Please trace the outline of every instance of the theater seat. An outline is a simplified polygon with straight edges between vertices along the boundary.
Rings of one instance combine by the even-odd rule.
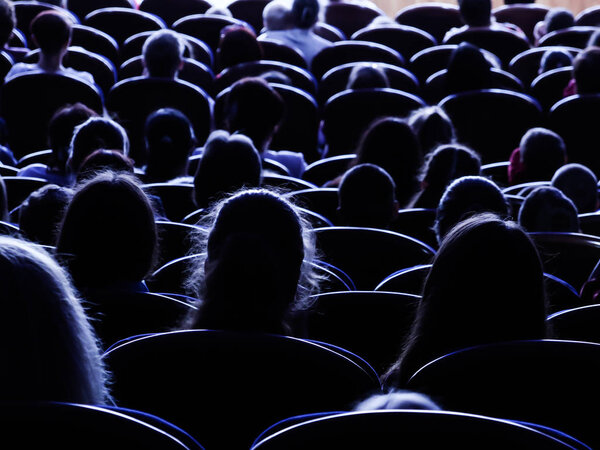
[[[168,3],[161,0],[143,0],[139,5],[140,10],[156,15],[166,22],[166,23],[170,28],[178,19],[195,14],[203,14],[210,8],[211,4],[210,2],[203,0],[195,0],[191,1],[187,0],[169,0]]]
[[[112,36],[120,46],[129,36],[145,31],[155,31],[166,28],[164,21],[157,16],[132,8],[126,8],[110,7],[96,10],[88,14],[83,20],[83,24],[100,30]]]

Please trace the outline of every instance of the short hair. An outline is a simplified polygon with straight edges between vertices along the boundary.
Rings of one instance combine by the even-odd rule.
[[[216,63],[217,71],[221,71],[227,68],[241,63],[260,60],[263,56],[263,51],[260,43],[257,39],[255,33],[247,27],[238,25],[230,25],[225,27],[221,30],[219,43],[216,53]]]
[[[545,51],[541,59],[539,72],[540,74],[548,71],[554,69],[571,66],[573,63],[573,57],[569,51],[559,48],[558,48]]]
[[[519,224],[528,232],[579,232],[580,230],[577,208],[572,201],[565,196],[561,191],[553,187],[547,186],[543,186],[535,189],[528,194],[522,204],[519,210],[518,219]]]
[[[320,6],[318,0],[294,0],[292,4],[291,15],[292,21],[295,27],[303,29],[311,28],[318,20],[319,16]]]
[[[597,211],[598,207],[598,179],[592,170],[583,165],[575,163],[569,163],[558,169],[551,180],[551,186],[557,188],[563,192],[568,198],[572,200],[580,214]]]
[[[439,145],[452,143],[456,138],[454,127],[450,118],[444,110],[437,105],[420,107],[413,111],[408,118],[408,122],[419,140],[423,154],[427,154]]]
[[[451,53],[447,68],[446,79],[446,87],[450,93],[455,93],[470,90],[483,89],[489,87],[489,81],[491,77],[490,72],[492,65],[479,47],[467,42],[461,42]]]
[[[134,164],[133,160],[119,151],[100,149],[95,151],[84,159],[77,175],[77,182],[79,183],[87,179],[93,178],[95,176],[99,173],[109,170],[113,172],[122,172],[134,175]]]
[[[359,63],[352,68],[349,75],[346,88],[349,89],[376,88],[389,88],[389,80],[384,70],[380,66],[375,63]]]
[[[72,24],[69,18],[65,14],[51,10],[40,12],[33,20],[30,25],[31,35],[39,47],[42,53],[49,54],[55,54],[68,45],[71,39],[72,29]]]
[[[153,32],[145,41],[142,49],[143,61],[149,76],[154,77],[174,77],[183,59],[185,44],[182,38],[179,34],[174,31],[164,29]]]
[[[535,127],[527,131],[523,136],[520,142],[520,156],[526,172],[527,179],[531,181],[543,181],[550,180],[558,168],[565,164],[566,158],[566,148],[563,139],[557,134],[551,130],[539,127]]]
[[[0,0],[0,41],[2,47],[6,46],[10,39],[11,35],[13,31],[16,26],[16,17],[12,1],[8,0]]]
[[[233,15],[230,10],[226,6],[222,5],[212,5],[206,10],[204,14],[209,15],[218,15],[222,16],[233,17]]]
[[[69,149],[73,136],[75,128],[83,123],[91,117],[98,117],[97,113],[82,103],[77,103],[64,105],[55,112],[50,119],[48,126],[48,144],[53,153],[54,165],[64,167],[69,155]]]
[[[70,160],[69,164],[72,171],[78,172],[84,159],[96,150],[101,149],[117,150],[127,155],[129,151],[129,141],[128,136],[124,128],[119,124],[111,119],[103,117],[92,117],[75,128],[70,146]]]
[[[230,135],[226,130],[216,130],[209,135],[194,178],[194,196],[197,207],[206,208],[212,203],[244,187],[248,188],[260,186],[262,166],[260,157],[251,140],[246,136],[239,134]]]
[[[573,14],[569,9],[558,7],[552,8],[547,12],[544,20],[545,24],[546,33],[548,33],[559,30],[571,27],[575,25],[575,18]]]
[[[600,93],[600,48],[596,47],[588,47],[576,56],[573,62],[573,72],[578,94],[587,94]]]
[[[491,0],[459,0],[458,3],[460,14],[466,24],[470,26],[486,26],[490,24],[491,14]]]
[[[262,12],[263,24],[266,30],[269,31],[284,30],[290,28],[292,24],[291,17],[291,10],[286,0],[274,0],[267,3]]]

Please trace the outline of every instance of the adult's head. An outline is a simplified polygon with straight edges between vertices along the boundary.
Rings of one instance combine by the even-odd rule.
[[[59,226],[62,221],[64,213],[73,196],[73,191],[69,188],[62,187],[52,184],[48,184],[31,193],[21,205],[19,209],[19,228],[24,237],[31,241],[45,245],[55,245]]]
[[[389,80],[384,70],[375,63],[362,63],[354,66],[349,75],[346,88],[349,89],[378,88],[389,88]]]
[[[103,404],[109,400],[105,371],[102,362],[99,344],[68,277],[52,257],[40,247],[21,240],[2,236],[0,240],[0,284],[2,288],[4,320],[0,329],[2,359],[6,369],[1,372],[0,378],[3,389],[1,396],[4,402],[28,402],[51,401],[91,404]]]
[[[345,173],[341,181],[338,192],[338,214],[343,225],[387,229],[400,208],[395,198],[395,185],[393,179],[384,169],[372,164],[361,164],[353,167]]]
[[[269,143],[283,117],[285,105],[283,100],[276,90],[270,86],[265,80],[259,77],[248,77],[240,80],[233,84],[225,99],[225,118],[227,130],[232,133],[238,132],[250,137],[259,152],[266,150]]]
[[[458,3],[460,14],[465,24],[469,26],[476,27],[486,26],[490,25],[491,17],[491,0],[459,0]]]
[[[545,51],[541,59],[540,63],[539,74],[558,68],[571,66],[573,63],[573,57],[571,53],[566,50],[558,48]]]
[[[400,359],[385,375],[386,383],[393,386],[401,386],[415,371],[428,362],[447,353],[471,346],[519,339],[541,339],[545,337],[546,303],[543,284],[543,269],[536,247],[527,235],[516,223],[503,220],[492,213],[474,216],[459,223],[445,237],[434,259],[432,267],[426,279],[421,300],[412,329]]]
[[[544,186],[535,189],[527,195],[519,210],[518,219],[520,225],[529,232],[580,232],[580,229],[577,209],[573,202],[569,199],[558,189],[548,186]]]
[[[192,327],[285,333],[287,320],[295,302],[303,302],[311,292],[312,276],[311,262],[314,254],[314,241],[309,227],[302,219],[296,207],[283,197],[269,190],[257,189],[241,191],[217,204],[207,219],[207,233],[199,237],[198,250],[206,255],[204,260],[200,259],[194,269],[190,284],[195,294],[204,301],[201,308],[189,317],[186,326]]]
[[[263,21],[263,25],[266,31],[278,31],[288,29],[292,26],[290,5],[284,0],[274,0],[267,3],[262,12]]]
[[[320,5],[318,0],[294,0],[292,5],[291,14],[291,19],[294,27],[302,29],[308,29],[315,25],[319,18]]]
[[[84,159],[77,174],[77,182],[80,183],[95,176],[100,173],[109,170],[113,172],[120,172],[134,175],[134,164],[133,160],[119,151],[100,149],[95,151]]]
[[[426,155],[439,145],[452,143],[455,139],[455,131],[452,121],[443,109],[436,105],[419,108],[411,113],[408,118],[408,122],[416,135],[421,145],[422,153]]]
[[[587,167],[583,165],[575,163],[571,163],[563,166],[555,172],[551,180],[551,185],[564,193],[575,205],[579,214],[594,212],[600,207],[600,202],[598,194],[598,180],[595,174]]]
[[[126,132],[124,128],[112,119],[101,117],[91,117],[83,123],[77,126],[74,131],[70,146],[70,155],[68,163],[70,170],[75,173],[78,172],[84,159],[96,150],[101,149],[118,150],[127,156],[129,149],[129,140]]]
[[[48,55],[54,55],[64,53],[71,42],[72,24],[69,18],[65,14],[51,10],[40,12],[33,20],[30,25],[31,38],[40,49],[41,52]]]
[[[254,32],[245,26],[231,25],[222,29],[219,44],[216,53],[216,68],[218,72],[241,63],[260,60],[264,56],[260,42],[258,41]]]
[[[558,168],[565,164],[566,160],[566,148],[563,140],[559,135],[552,131],[541,127],[536,127],[527,131],[522,138],[520,144],[520,154],[521,160],[524,170],[525,181],[546,181],[550,180]]]
[[[480,48],[467,42],[462,42],[452,51],[448,65],[446,77],[446,87],[450,93],[454,93],[472,90],[483,89],[489,87],[492,66]]]
[[[546,33],[548,33],[571,27],[575,25],[575,18],[573,14],[569,9],[557,7],[558,8],[551,8],[546,15],[544,20],[545,24],[545,29]]]
[[[207,140],[202,157],[198,165],[194,180],[194,196],[197,207],[206,208],[212,203],[244,187],[248,188],[260,186],[262,166],[260,157],[251,140],[246,136],[239,134],[230,135],[227,131],[217,130],[212,133]]]
[[[90,288],[103,287],[121,283],[138,282],[144,279],[153,267],[155,261],[157,238],[153,212],[148,199],[136,180],[129,175],[109,172],[98,175],[79,186],[65,214],[57,244],[57,252],[65,255],[66,262],[77,285],[81,288]]]
[[[453,226],[473,215],[486,212],[494,213],[503,218],[507,218],[511,213],[510,204],[498,186],[488,179],[481,176],[464,176],[453,181],[446,189],[440,200],[437,210],[434,228],[438,242],[442,242],[444,237]]]
[[[184,62],[184,57],[185,43],[178,33],[171,30],[158,30],[151,34],[144,43],[142,51],[143,61],[148,76],[153,77],[157,77],[176,78],[178,71],[182,69]]]
[[[8,0],[0,0],[0,46],[5,47],[10,39],[12,32],[16,25],[16,18],[14,8],[12,1]]]
[[[186,175],[189,155],[190,156],[196,143],[195,135],[190,121],[187,116],[180,111],[172,108],[161,108],[148,116],[145,123],[144,134],[148,159],[146,170],[146,177],[148,182],[162,182]]]
[[[576,56],[573,62],[573,72],[578,94],[593,94],[600,93],[600,48],[596,47],[587,48]]]

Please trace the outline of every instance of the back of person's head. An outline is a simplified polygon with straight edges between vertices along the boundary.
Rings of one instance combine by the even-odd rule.
[[[455,131],[452,121],[443,109],[436,105],[419,108],[412,112],[408,118],[408,122],[419,140],[423,154],[426,155],[439,145],[452,143],[455,139]]]
[[[573,202],[569,199],[559,190],[549,186],[543,186],[535,189],[527,195],[519,210],[518,219],[520,225],[528,232],[579,232],[580,229],[577,209]]]
[[[2,176],[0,176],[0,220],[5,222],[9,220],[9,215],[7,195],[6,187]]]
[[[372,164],[361,164],[353,167],[345,173],[339,186],[338,195],[338,214],[343,225],[387,229],[395,216],[398,209],[398,204],[395,199],[395,185],[393,179],[384,169]]]
[[[225,69],[241,63],[260,60],[263,56],[262,48],[260,43],[257,39],[255,33],[247,27],[238,25],[230,25],[225,27],[221,30],[220,39],[216,53],[216,65],[217,71],[221,71]]]
[[[19,209],[19,228],[24,237],[33,242],[40,244],[53,246],[55,245],[59,226],[62,221],[64,213],[73,196],[73,192],[70,188],[62,187],[52,184],[48,184],[31,193],[21,205]]]
[[[305,301],[310,294],[314,283],[311,264],[314,254],[314,239],[309,226],[301,217],[296,207],[279,194],[264,189],[242,190],[218,203],[206,217],[206,234],[199,236],[197,252],[206,254],[205,261],[199,260],[192,272],[190,286],[203,303],[199,311],[188,317],[187,327],[246,330],[281,333],[286,332],[286,320],[294,305]]]
[[[262,12],[263,25],[266,31],[275,31],[288,29],[292,27],[291,12],[289,2],[282,0],[274,0],[267,3]]]
[[[361,63],[353,67],[349,75],[346,89],[379,88],[389,88],[389,80],[384,70],[375,63]]]
[[[546,181],[550,180],[558,168],[565,164],[566,160],[566,148],[563,140],[559,135],[552,131],[541,127],[536,127],[527,131],[522,138],[520,144],[520,157],[525,170],[526,181]]]
[[[393,390],[384,394],[373,394],[358,403],[354,406],[353,411],[388,410],[406,409],[415,410],[441,410],[442,408],[432,400],[429,396],[415,391],[403,390]]]
[[[218,130],[211,133],[207,141],[194,178],[194,197],[197,206],[204,208],[223,197],[244,187],[248,188],[260,186],[262,166],[260,157],[251,140],[246,136],[239,134],[230,135],[227,131]]]
[[[91,117],[83,123],[77,126],[74,131],[70,146],[69,168],[77,174],[83,161],[88,156],[96,150],[103,149],[118,150],[127,156],[129,149],[129,140],[125,129],[119,124],[111,119],[103,117]]]
[[[472,90],[483,89],[489,87],[490,73],[492,66],[480,48],[467,42],[462,42],[451,53],[447,69],[446,80],[446,85],[449,92],[454,93]]]
[[[437,210],[434,228],[437,238],[440,243],[451,228],[461,221],[479,213],[490,212],[498,215],[502,218],[507,218],[511,213],[510,204],[498,186],[488,179],[481,176],[464,176],[453,181],[446,189],[440,200]]]
[[[102,363],[100,347],[93,330],[67,275],[49,254],[40,247],[18,239],[1,236],[0,241],[0,285],[2,289],[4,321],[0,327],[0,340],[2,344],[2,359],[5,370],[1,370],[0,379],[3,390],[1,397],[3,402],[35,402],[52,401],[88,404],[103,404],[111,400],[106,383],[107,376]]]
[[[251,138],[258,151],[261,152],[265,150],[283,117],[285,104],[278,92],[263,79],[259,77],[247,77],[234,83],[225,100],[225,109],[226,125],[229,132],[239,132]]]
[[[16,17],[12,1],[8,0],[0,0],[0,46],[2,47],[6,46],[11,36],[13,30],[16,26]]]
[[[318,21],[320,6],[318,0],[294,0],[292,4],[291,15],[291,19],[294,27],[304,29],[309,29]]]
[[[183,65],[185,45],[184,40],[175,32],[171,30],[158,30],[151,34],[146,40],[142,50],[143,60],[148,76],[153,77],[163,77],[174,78]]]
[[[357,156],[353,161],[352,165],[367,163],[374,164],[384,169],[392,178],[396,186],[396,198],[402,207],[418,189],[418,170],[423,160],[419,143],[412,129],[405,120],[393,117],[383,117],[374,121],[363,134],[357,149]]]
[[[546,33],[548,33],[564,29],[571,27],[575,25],[575,18],[573,14],[569,9],[558,7],[554,8],[551,8],[547,13],[544,20],[545,24],[545,29]]]
[[[145,123],[144,134],[148,158],[146,173],[147,179],[152,182],[160,182],[186,175],[188,159],[194,148],[196,141],[192,125],[187,116],[180,111],[172,108],[161,108],[148,116]]]
[[[458,3],[460,14],[465,24],[474,27],[490,25],[491,15],[491,0],[459,0]]]
[[[588,41],[586,45],[586,49],[588,47],[600,47],[600,30],[595,30],[590,36]]]
[[[551,185],[564,193],[575,205],[579,214],[587,213],[596,211],[599,207],[598,184],[598,180],[595,174],[587,167],[583,165],[575,163],[571,163],[563,166],[557,170],[551,180]]]
[[[573,62],[573,72],[578,94],[593,94],[600,93],[600,48],[596,47],[587,48],[576,56]]]
[[[550,70],[571,66],[573,63],[573,57],[571,53],[566,50],[558,48],[545,51],[541,59],[539,72],[540,74],[546,72]]]
[[[100,149],[95,151],[84,159],[76,176],[77,183],[80,183],[95,176],[100,173],[109,170],[113,172],[121,172],[133,175],[134,173],[134,164],[133,160],[119,151]]]
[[[78,187],[74,196],[66,211],[57,243],[57,252],[65,255],[66,262],[78,287],[100,287],[122,282],[139,282],[146,277],[154,265],[157,243],[156,229],[153,211],[147,197],[136,180],[131,176],[123,173],[105,172],[85,182]]]
[[[56,54],[67,48],[71,40],[72,26],[70,19],[60,12],[50,10],[39,13],[32,21],[30,25],[30,29],[32,38],[39,47],[41,51],[46,54]]]

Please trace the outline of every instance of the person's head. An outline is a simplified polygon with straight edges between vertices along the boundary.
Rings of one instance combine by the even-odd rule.
[[[218,203],[206,217],[206,233],[200,234],[197,251],[205,255],[204,259],[199,259],[191,272],[190,287],[203,302],[199,310],[187,318],[185,327],[227,329],[283,333],[286,327],[286,321],[295,305],[306,300],[314,287],[314,276],[310,265],[315,252],[314,239],[310,227],[301,217],[297,208],[282,196],[264,189],[241,190]]]
[[[443,109],[436,105],[431,106],[426,106],[415,110],[408,116],[408,122],[419,140],[423,154],[425,155],[429,153],[440,144],[449,144],[455,141],[455,131],[452,121]]]
[[[102,362],[99,343],[81,304],[66,273],[47,252],[40,247],[19,239],[2,236],[0,240],[0,284],[2,288],[4,322],[0,328],[0,339],[2,343],[2,358],[5,369],[1,371],[0,379],[3,387],[2,402],[34,402],[53,401],[86,404],[103,404],[111,401],[107,386],[107,375]]]
[[[451,53],[447,68],[446,82],[449,92],[454,93],[470,90],[484,89],[489,86],[491,64],[486,57],[480,48],[467,42],[461,42]]]
[[[600,47],[600,30],[596,30],[591,34],[589,39],[586,45],[586,49],[588,47]]]
[[[180,111],[172,108],[161,108],[148,116],[145,123],[144,134],[148,158],[146,169],[146,176],[149,181],[154,182],[167,181],[177,177],[186,175],[187,171],[188,159],[194,149],[196,142],[194,131],[190,121],[187,116]]]
[[[546,300],[544,290],[543,267],[535,245],[524,231],[515,222],[503,220],[494,214],[480,214],[460,222],[450,230],[442,242],[425,282],[422,295],[411,331],[400,359],[384,377],[390,385],[410,376],[424,364],[447,353],[471,346],[519,339],[541,339],[545,337]]]
[[[439,410],[443,409],[428,396],[418,392],[406,390],[393,390],[384,394],[373,394],[358,403],[354,406],[353,411],[389,410],[405,409],[416,410]]]
[[[241,63],[260,60],[264,56],[260,42],[258,41],[254,32],[245,26],[231,25],[221,29],[220,39],[216,53],[216,68],[219,72],[225,69]]]
[[[388,227],[396,215],[399,208],[398,203],[395,198],[395,185],[393,179],[384,169],[372,164],[361,164],[353,167],[344,174],[338,190],[338,213],[342,224],[350,226],[380,228],[384,229]]]
[[[583,165],[575,163],[571,163],[563,166],[555,172],[551,180],[551,186],[555,187],[565,194],[575,205],[579,214],[597,211],[600,206],[600,202],[598,194],[598,180],[595,174],[587,167]]]
[[[48,144],[52,152],[52,161],[49,165],[56,169],[65,170],[66,163],[69,156],[69,149],[73,136],[75,128],[83,123],[92,117],[96,117],[97,113],[81,103],[65,105],[57,110],[50,119],[48,126]]]
[[[31,193],[21,205],[19,209],[19,228],[24,237],[31,241],[44,245],[55,245],[59,226],[62,221],[65,210],[73,196],[73,191],[69,188],[62,187],[52,184],[48,184]]]
[[[39,13],[32,21],[30,25],[30,30],[32,39],[43,54],[52,55],[64,53],[69,45],[71,40],[72,24],[69,18],[60,12],[50,10]]]
[[[159,77],[174,78],[182,68],[184,64],[185,41],[177,33],[171,30],[158,30],[151,34],[146,40],[143,46],[142,53],[144,66],[149,77]]]
[[[548,186],[543,186],[535,189],[527,195],[519,210],[518,219],[519,224],[528,232],[580,232],[580,229],[577,209],[573,202],[569,199],[558,189]]]
[[[16,17],[12,1],[8,0],[0,0],[0,46],[5,47],[9,41],[13,30],[16,26]]]
[[[77,126],[74,131],[70,146],[70,154],[68,164],[71,171],[77,174],[84,159],[96,150],[101,149],[107,149],[120,151],[127,156],[129,149],[129,140],[126,132],[124,128],[112,119],[101,117],[91,117],[83,123]]]
[[[283,100],[276,90],[260,77],[247,77],[234,83],[225,100],[225,107],[226,127],[230,133],[238,132],[250,137],[259,152],[265,151],[283,117],[285,105]]]
[[[123,173],[105,172],[85,182],[78,187],[73,198],[66,211],[57,242],[57,252],[65,255],[66,263],[78,287],[101,287],[117,283],[142,281],[154,266],[157,243],[157,237],[153,211],[149,201],[139,184],[132,176]]]
[[[209,7],[204,14],[207,15],[217,15],[229,17],[233,17],[233,15],[230,10],[224,5],[220,5],[216,4]]]
[[[446,189],[440,200],[437,210],[434,228],[438,242],[441,243],[448,231],[458,223],[476,214],[487,212],[495,213],[502,218],[507,218],[511,213],[510,204],[498,186],[490,180],[481,176],[463,176],[453,181]]]
[[[559,135],[552,131],[544,128],[537,127],[529,130],[525,133],[520,142],[520,155],[522,164],[525,170],[524,174],[528,181],[547,181],[551,179],[557,169],[566,163],[566,148],[563,140]]]
[[[80,183],[95,176],[100,173],[109,170],[113,172],[121,172],[133,175],[134,173],[134,164],[133,160],[119,151],[100,149],[95,151],[84,159],[77,174],[77,183]]]
[[[573,72],[578,94],[591,94],[600,93],[600,48],[596,47],[587,48],[576,56],[573,62]]]
[[[544,20],[546,33],[548,33],[571,27],[575,25],[575,18],[573,14],[569,9],[558,7],[554,8],[551,8],[547,13]]]
[[[261,182],[261,174],[262,168],[261,159],[251,140],[246,136],[239,134],[230,135],[227,131],[218,130],[211,133],[207,141],[194,178],[194,196],[197,207],[203,208],[231,193],[243,188],[259,187]]]
[[[302,29],[308,29],[315,25],[319,18],[320,5],[318,0],[294,0],[292,4],[291,15],[291,19],[294,27]]]
[[[290,29],[292,25],[291,12],[289,2],[282,0],[274,0],[267,3],[262,12],[263,25],[266,31],[274,31]]]
[[[0,221],[8,221],[9,217],[7,194],[6,187],[4,181],[0,175]]]
[[[354,66],[349,75],[346,87],[348,89],[379,88],[389,88],[389,80],[384,70],[375,63],[362,63]]]
[[[491,19],[491,0],[459,0],[458,3],[460,14],[465,24],[472,27],[489,26]]]
[[[573,57],[569,51],[559,48],[558,48],[545,51],[541,59],[540,63],[539,74],[558,68],[571,66],[573,63]]]

